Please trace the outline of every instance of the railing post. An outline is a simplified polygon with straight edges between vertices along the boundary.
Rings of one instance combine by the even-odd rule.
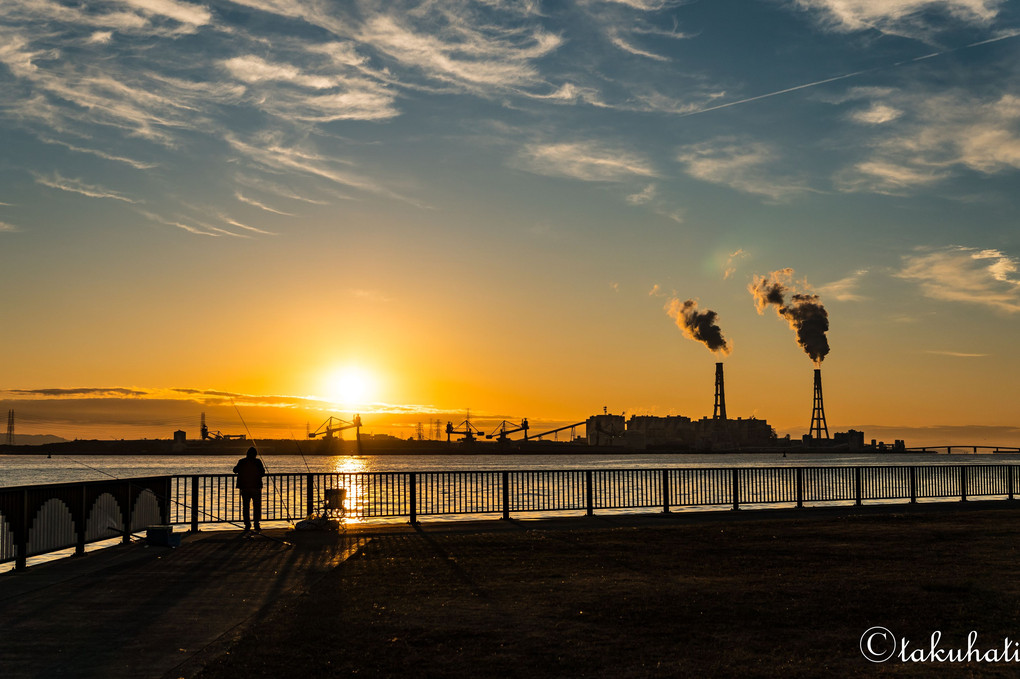
[[[22,511],[20,533],[15,545],[15,570],[24,570],[27,566],[27,548],[29,527],[28,504],[28,493],[27,489],[22,492]]]
[[[306,473],[306,516],[312,516],[315,512],[315,502],[314,473]]]
[[[739,483],[738,468],[732,468],[732,508],[734,511],[739,510]]]
[[[590,470],[586,470],[585,474],[586,490],[586,515],[589,517],[593,516],[594,512],[593,497],[593,472]]]
[[[125,503],[124,507],[121,512],[124,518],[124,528],[122,540],[123,544],[129,544],[131,540],[133,518],[132,513],[133,505],[132,507],[131,486],[130,480],[126,482]]]
[[[163,508],[163,512],[162,525],[171,525],[171,505],[174,501],[175,497],[173,493],[174,489],[174,476],[167,476],[166,481]]]
[[[909,479],[910,501],[912,504],[917,502],[916,481],[916,467],[911,466]]]
[[[855,503],[858,507],[862,505],[863,492],[862,491],[862,469],[859,467],[855,467]]]
[[[509,480],[509,471],[502,471],[502,520],[510,520],[510,503]]]
[[[663,507],[663,513],[670,513],[671,500],[669,482],[669,470],[664,468],[661,472],[662,493]]]
[[[199,532],[199,475],[191,475],[191,532],[195,533]]]
[[[803,499],[803,468],[797,466],[796,471],[796,502],[798,508],[804,508]]]
[[[416,486],[417,472],[409,472],[409,510],[410,524],[415,525],[418,523],[417,518],[417,490]]]
[[[967,482],[967,465],[961,465],[961,502],[966,502],[968,493]]]
[[[80,520],[76,528],[76,537],[75,556],[81,556],[85,554],[86,535],[87,525],[86,527],[88,508],[86,505],[87,488],[85,483],[81,483],[81,509]],[[167,494],[166,498],[169,498],[169,494]],[[169,523],[165,520],[164,523]]]
[[[1013,487],[1014,481],[1014,469],[1013,465],[1008,465],[1007,468],[1008,496],[1009,500],[1015,500]]]

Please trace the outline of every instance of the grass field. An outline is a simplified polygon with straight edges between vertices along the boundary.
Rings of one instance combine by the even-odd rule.
[[[375,536],[362,552],[252,626],[231,651],[203,671],[201,678],[358,676],[553,677],[661,677],[1016,676],[1020,664],[868,662],[859,648],[862,633],[877,624],[927,650],[933,632],[942,632],[941,649],[966,649],[968,632],[978,632],[978,648],[1002,648],[1006,637],[1020,639],[1020,586],[1017,575],[1020,540],[1020,510],[976,509],[915,514],[890,511],[880,515],[814,515],[809,511],[794,518],[762,519],[750,512],[736,520],[571,530],[555,529],[463,533],[422,531]]]

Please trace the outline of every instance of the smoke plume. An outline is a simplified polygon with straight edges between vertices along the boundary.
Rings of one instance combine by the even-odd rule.
[[[782,270],[775,271],[765,276],[756,276],[753,283],[749,286],[749,290],[753,295],[758,313],[763,314],[765,309],[771,304],[781,308],[785,303],[785,296],[794,272],[790,267]]]
[[[716,325],[717,313],[711,310],[699,311],[697,301],[689,299],[681,303],[679,299],[674,298],[670,302],[666,312],[675,319],[677,325],[686,337],[704,343],[710,351],[724,355],[728,355],[731,349],[720,328]]]
[[[818,295],[794,292],[791,282],[794,271],[787,267],[764,276],[757,276],[749,287],[760,315],[769,306],[775,306],[778,315],[786,320],[797,333],[797,342],[816,364],[820,364],[829,352],[829,346],[826,334],[829,328],[828,315]],[[785,298],[790,293],[789,303]]]

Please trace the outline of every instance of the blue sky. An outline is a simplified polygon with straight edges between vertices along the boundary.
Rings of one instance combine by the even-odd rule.
[[[666,310],[674,298],[714,309],[731,344],[731,413],[755,414],[790,430],[808,425],[811,363],[775,314],[758,315],[747,289],[754,276],[790,268],[796,289],[820,296],[830,317],[829,420],[847,426],[1011,425],[1016,395],[1001,379],[1020,368],[1012,348],[1020,307],[1020,236],[1016,227],[1020,160],[1020,3],[991,0],[842,0],[338,3],[300,0],[59,2],[55,0],[6,0],[0,8],[0,266],[6,389],[197,389],[263,396],[316,394],[325,365],[358,364],[379,376],[378,403],[442,413],[470,407],[494,417],[581,419],[607,403],[614,412],[708,414],[714,357],[679,332]]]

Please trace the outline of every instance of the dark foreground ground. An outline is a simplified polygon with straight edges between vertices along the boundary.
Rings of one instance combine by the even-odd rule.
[[[662,677],[1017,676],[1020,663],[867,662],[860,649],[861,634],[877,625],[911,641],[911,648],[930,650],[932,633],[941,632],[941,650],[966,649],[968,632],[978,632],[977,648],[998,649],[1020,637],[1020,585],[1017,578],[1020,541],[1020,509],[965,510],[958,505],[942,512],[863,514],[804,511],[792,518],[760,518],[749,512],[690,523],[649,522],[636,525],[567,529],[506,529],[472,533],[417,531],[376,535],[355,555],[249,627],[243,637],[199,675],[203,679],[246,677],[402,676],[507,677]],[[879,636],[872,646],[878,651],[888,647]]]

